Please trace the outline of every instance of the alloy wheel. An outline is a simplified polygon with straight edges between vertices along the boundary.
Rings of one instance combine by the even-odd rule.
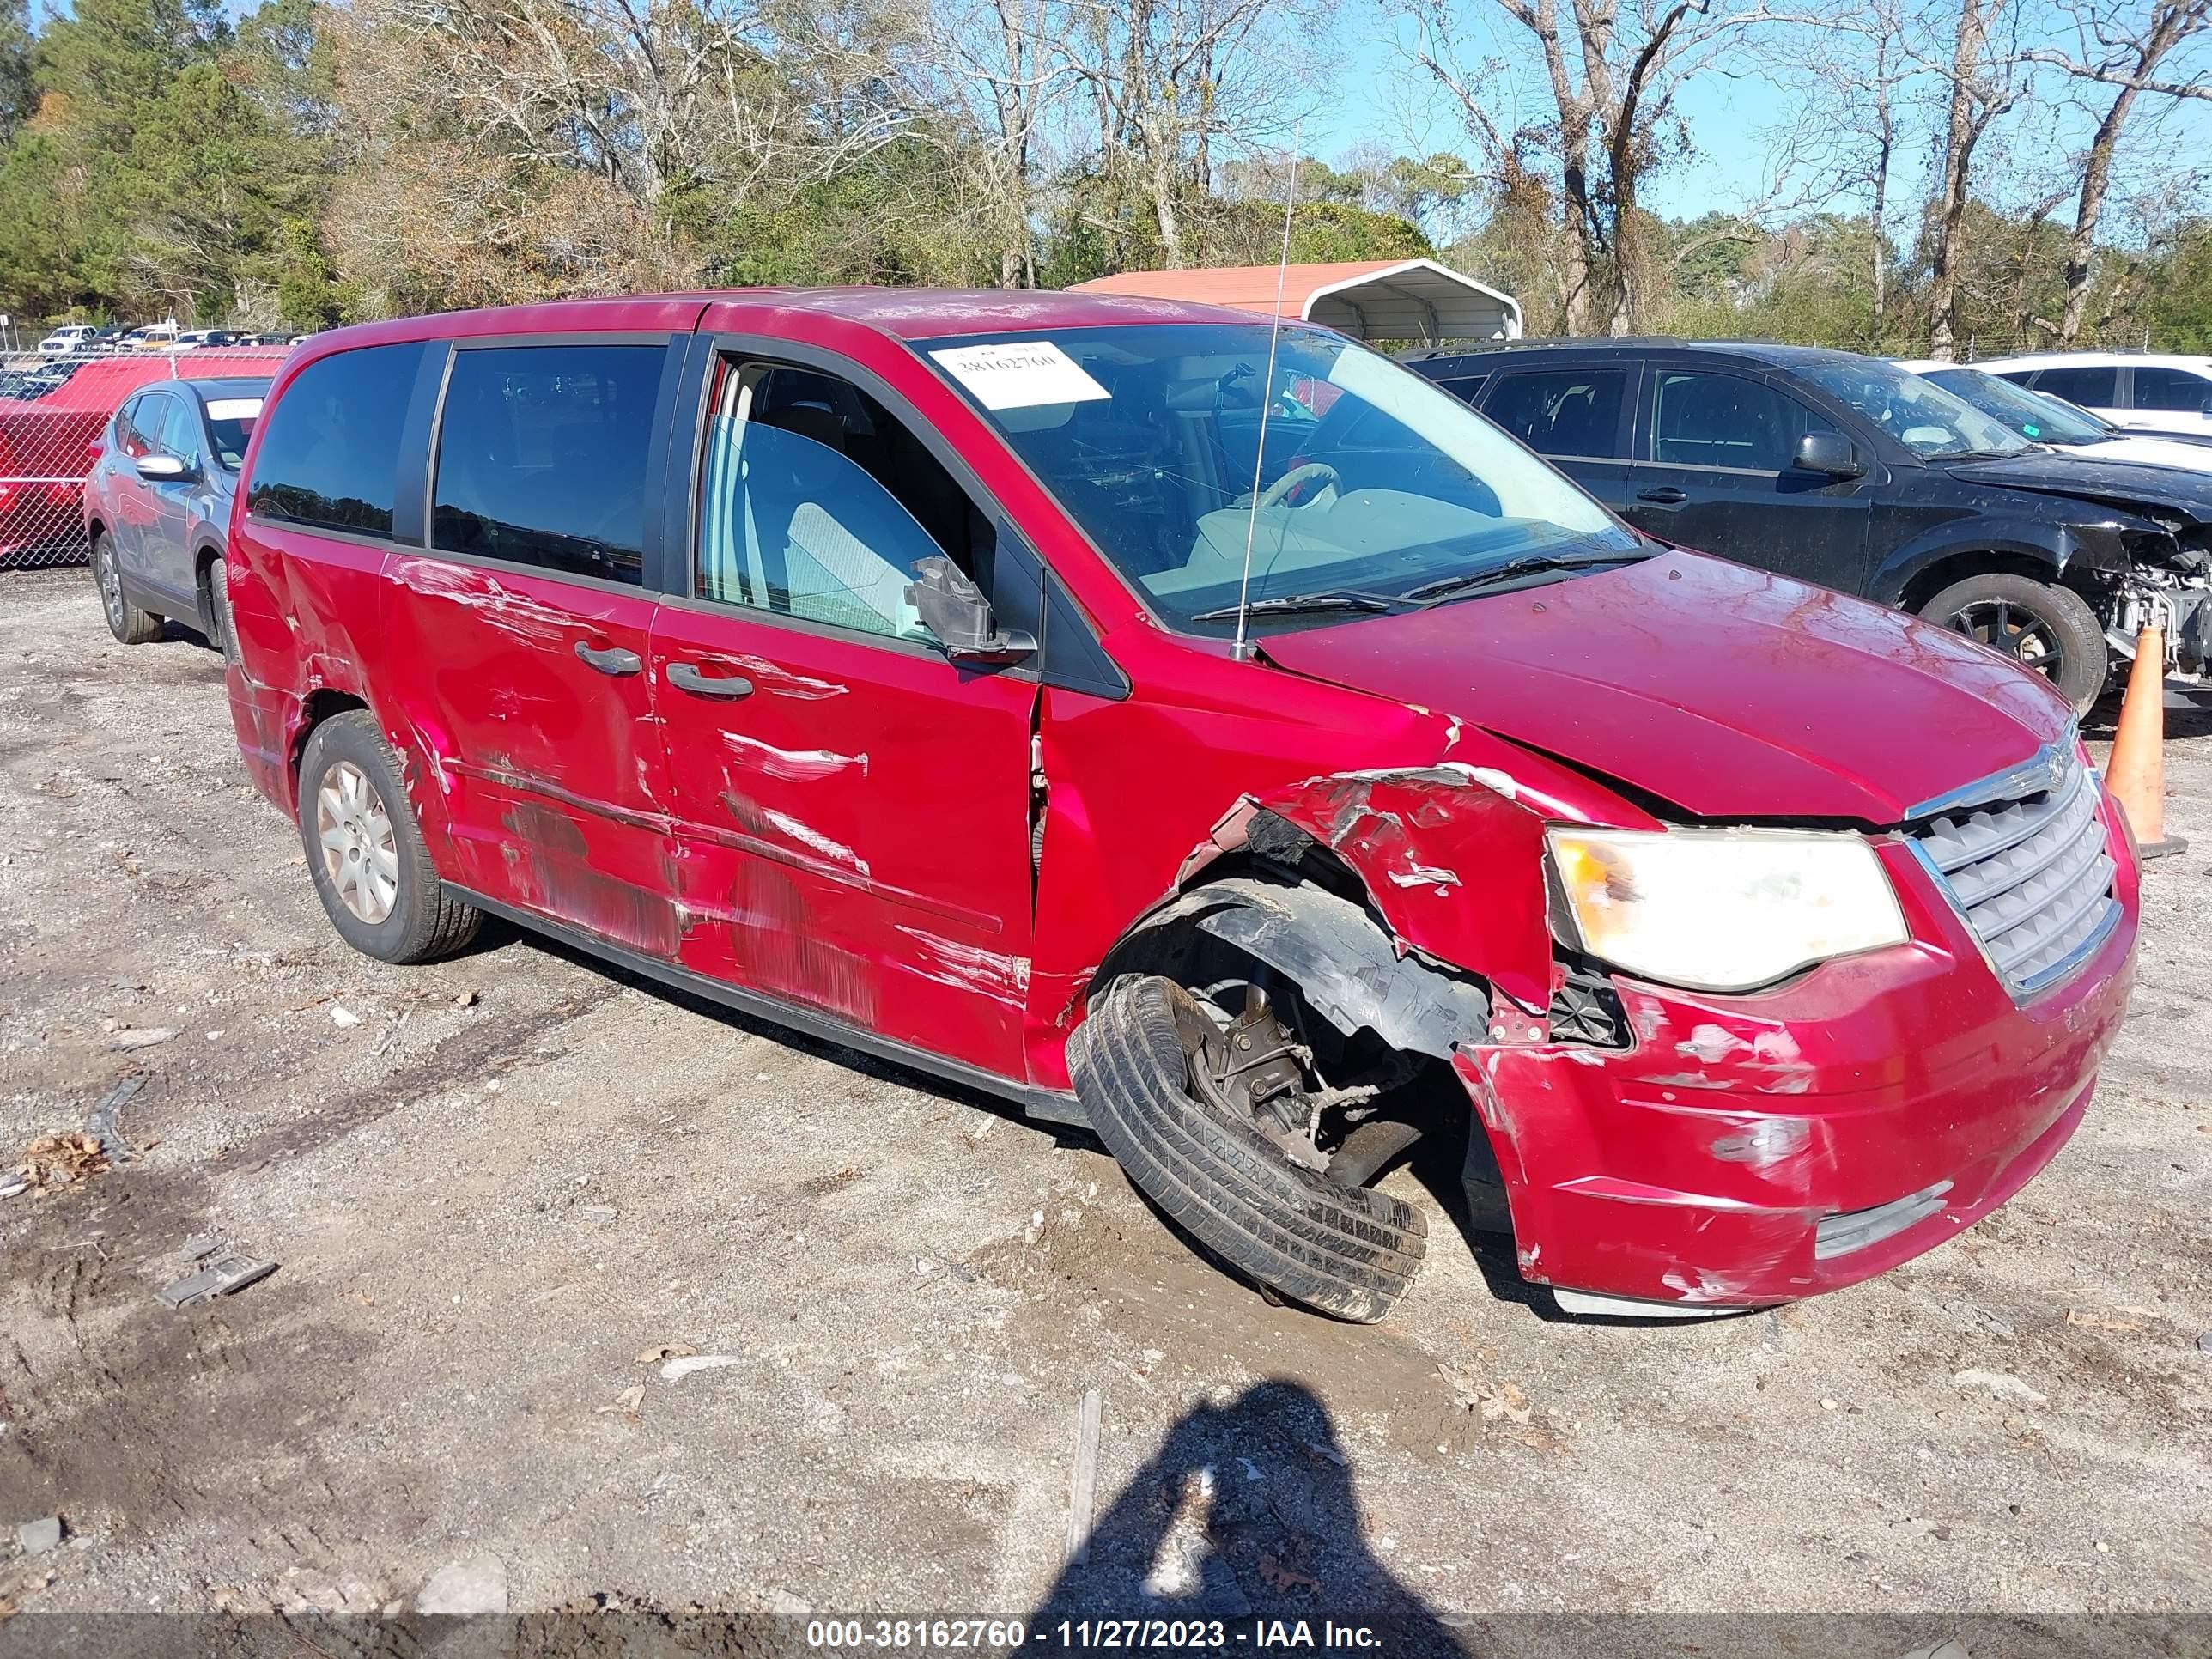
[[[394,829],[386,805],[362,769],[350,760],[338,760],[325,771],[316,793],[317,834],[325,874],[342,902],[360,921],[376,926],[389,917],[396,903],[398,890],[398,863]]]
[[[2004,599],[1975,600],[1962,607],[1949,618],[1947,626],[2046,677],[2054,676],[2062,657],[2057,634],[2048,621],[2014,601]]]
[[[121,633],[125,626],[124,603],[119,576],[111,550],[103,540],[94,550],[95,574],[106,616],[113,631]]]

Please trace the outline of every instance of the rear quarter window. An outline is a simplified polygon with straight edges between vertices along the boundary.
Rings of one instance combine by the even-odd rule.
[[[264,415],[266,428],[248,487],[248,512],[263,520],[374,536],[391,535],[402,434],[413,386],[429,344],[410,343],[341,351],[308,364]]]
[[[2160,365],[2138,365],[2134,368],[2131,405],[2135,409],[2197,414],[2212,413],[2212,380],[2182,369]]]

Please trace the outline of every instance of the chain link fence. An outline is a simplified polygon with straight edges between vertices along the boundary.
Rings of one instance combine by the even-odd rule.
[[[167,380],[271,376],[287,353],[283,347],[227,347],[177,352],[139,351],[78,356],[20,352],[0,355],[0,571],[85,562],[88,555],[82,508],[84,486],[106,425],[125,400],[147,385]]]

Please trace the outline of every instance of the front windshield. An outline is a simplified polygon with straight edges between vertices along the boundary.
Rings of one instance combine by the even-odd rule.
[[[1841,358],[1808,362],[1800,371],[1804,378],[1845,402],[1923,459],[1936,460],[2017,455],[2029,448],[2028,441],[2007,426],[1919,374],[1872,358]]]
[[[1267,325],[1163,324],[1064,330],[926,343],[926,355],[981,411],[1106,556],[1170,625],[1204,633],[1232,634],[1249,540],[1254,632],[1342,620],[1340,611],[1389,609],[1460,597],[1458,581],[1525,562],[1545,569],[1639,557],[1644,546],[1585,494],[1444,391],[1367,349],[1300,325],[1280,331],[1271,380]]]
[[[2113,428],[2072,406],[1971,368],[1923,370],[1922,377],[1942,387],[2031,441],[2055,445],[2078,445],[2101,442],[2113,435]]]

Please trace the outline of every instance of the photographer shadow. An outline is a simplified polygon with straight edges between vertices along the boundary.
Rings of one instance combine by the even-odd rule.
[[[1326,1407],[1307,1388],[1290,1381],[1256,1384],[1226,1407],[1199,1406],[1176,1422],[1162,1445],[1097,1521],[1084,1561],[1069,1564],[1028,1621],[1030,1647],[1073,1652],[1106,1645],[1073,1630],[1063,1642],[1061,1626],[1112,1620],[1223,1623],[1219,1645],[1231,1650],[1272,1644],[1267,1628],[1281,1623],[1283,1643],[1316,1650],[1332,1645],[1327,1626],[1366,1636],[1340,1635],[1334,1646],[1400,1655],[1462,1656],[1467,1650],[1418,1593],[1399,1581],[1372,1552],[1346,1457]],[[1202,1637],[1185,1646],[1214,1646]]]

